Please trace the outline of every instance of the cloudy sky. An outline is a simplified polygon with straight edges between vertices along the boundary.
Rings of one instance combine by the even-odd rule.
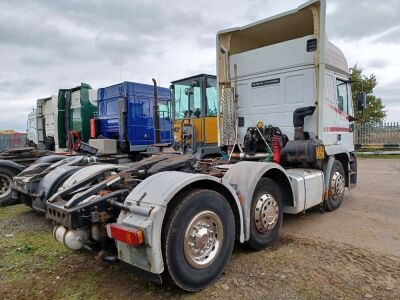
[[[297,7],[304,0],[245,0],[202,1],[155,0],[151,1],[139,0],[57,0],[0,0],[0,129],[9,129],[25,130],[27,115],[35,105],[37,99],[56,94],[59,88],[68,88],[78,85],[82,80],[97,88],[127,80],[150,83],[153,76],[164,86],[169,87],[169,81],[198,73],[215,73],[215,35],[218,30],[246,24]],[[375,73],[380,83],[374,94],[383,98],[388,110],[388,121],[400,121],[400,0],[377,1],[373,0],[328,0],[328,34],[330,39],[342,49],[350,65],[358,64],[368,74]]]

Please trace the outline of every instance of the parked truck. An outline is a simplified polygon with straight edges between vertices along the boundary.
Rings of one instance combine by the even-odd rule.
[[[55,143],[55,147],[57,151],[71,150],[74,151],[78,150],[79,146],[82,141],[87,143],[90,138],[90,120],[95,114],[97,110],[97,91],[92,89],[90,85],[82,82],[81,85],[70,89],[60,89],[58,94],[57,109],[57,139]]]
[[[92,89],[90,85],[83,83],[81,85],[70,89],[60,89],[58,95],[37,100],[37,107],[33,111],[29,113],[27,127],[27,145],[29,147],[13,149],[0,153],[0,206],[5,206],[15,203],[18,199],[12,197],[12,191],[13,177],[18,174],[33,163],[53,162],[53,158],[43,158],[46,156],[53,156],[54,152],[49,150],[55,150],[61,155],[78,150],[81,141],[86,142],[90,139],[90,120],[97,109],[96,98],[96,91]]]
[[[36,109],[33,109],[28,115],[27,125],[26,129],[27,133],[27,145],[31,145],[35,146],[38,142],[37,127],[37,116]]]
[[[217,107],[218,106],[216,84],[216,76],[205,74],[196,75],[171,82],[171,89],[173,97],[173,118],[174,140],[174,148],[183,154],[192,154],[199,158],[206,158],[221,157],[223,154],[218,144]]]
[[[92,156],[60,156],[50,155],[44,163],[44,158],[34,163],[13,178],[13,183],[11,187],[13,191],[12,196],[15,201],[19,199],[24,203],[38,212],[45,212],[45,201],[54,194],[63,183],[73,174],[83,167],[89,165],[97,165],[105,162],[104,167],[96,167],[92,170],[109,170],[107,163],[128,163],[139,158],[140,152],[144,150],[157,139],[162,143],[171,144],[170,91],[165,88],[157,87],[155,83],[151,85],[129,82],[124,82],[115,85],[99,89],[97,98],[98,110],[94,118],[90,122],[90,134],[98,139],[90,139],[89,144],[100,150],[98,157]],[[38,100],[38,112],[41,111]],[[47,134],[52,133],[48,129]]]
[[[45,202],[70,176],[86,165],[115,162],[126,162],[138,160],[143,152],[150,144],[162,145],[163,149],[172,144],[171,110],[171,102],[176,111],[173,113],[175,142],[180,143],[181,149],[180,153],[195,153],[201,157],[212,154],[220,154],[221,150],[217,147],[216,94],[216,80],[215,76],[201,74],[172,82],[172,91],[176,91],[171,101],[170,90],[157,86],[155,80],[152,85],[130,82],[126,82],[99,89],[97,98],[98,108],[97,113],[90,122],[91,134],[90,145],[100,150],[98,158],[80,157],[50,156],[45,162],[39,160],[14,177],[11,188],[14,201],[20,200],[38,212],[44,212]],[[54,97],[38,99],[37,112],[37,124],[39,140],[38,145],[51,145],[55,141],[54,137],[58,130],[53,121],[57,118],[57,111],[50,109],[56,105]],[[189,134],[185,129],[193,125],[193,131],[198,132],[194,147],[188,147]],[[190,107],[195,103],[201,115],[196,113],[184,118],[180,116]],[[199,88],[193,93],[184,93],[187,88]],[[182,148],[181,138],[185,131],[185,144]],[[208,113],[203,112],[204,108],[208,108]]]
[[[140,153],[146,150],[148,146],[155,143],[171,145],[172,141],[171,112],[171,97],[169,88],[157,87],[155,80],[153,85],[131,82],[126,82],[99,89],[97,98],[98,106],[98,111],[91,124],[91,129],[92,135],[89,144],[97,148],[101,148],[101,152],[106,152],[123,153],[128,154],[131,159],[136,160],[140,158]],[[110,150],[104,151],[102,145],[104,145],[104,139],[109,139],[108,144],[113,145]]]
[[[296,214],[313,207],[320,207],[330,211],[340,208],[347,186],[350,190],[357,182],[357,162],[352,141],[353,131],[351,81],[347,62],[342,52],[326,39],[326,0],[313,0],[285,13],[244,26],[220,31],[217,35],[217,78],[219,127],[218,136],[220,145],[227,153],[228,159],[199,160],[190,155],[160,154],[140,161],[119,172],[91,171],[85,168],[68,179],[75,184],[60,189],[47,203],[47,217],[57,224],[54,230],[55,239],[73,250],[85,248],[102,253],[105,260],[118,259],[159,281],[166,278],[182,289],[189,291],[201,290],[217,279],[229,261],[235,240],[257,250],[266,248],[277,238],[283,219],[283,213]]]
[[[51,151],[55,151],[55,145],[58,140],[58,134],[57,121],[58,115],[57,104],[58,98],[56,95],[52,95],[52,96],[44,98],[38,99],[37,102],[36,114],[37,122],[36,128],[37,130],[37,149],[46,149]]]

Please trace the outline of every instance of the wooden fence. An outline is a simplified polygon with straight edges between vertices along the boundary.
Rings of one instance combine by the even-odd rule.
[[[354,134],[354,139],[356,148],[361,149],[379,149],[390,150],[394,149],[399,150],[400,148],[400,122],[388,122],[374,125],[368,124],[356,124]]]

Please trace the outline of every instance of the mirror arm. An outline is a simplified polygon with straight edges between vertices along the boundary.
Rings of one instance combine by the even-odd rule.
[[[359,119],[353,116],[349,115],[348,120],[349,118],[349,122],[359,121]]]

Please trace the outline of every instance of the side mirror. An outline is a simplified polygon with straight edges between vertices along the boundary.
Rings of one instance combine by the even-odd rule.
[[[194,87],[200,87],[200,81],[198,80],[193,80],[191,84],[192,89]]]
[[[187,88],[185,88],[185,94],[188,95],[192,94],[193,92],[193,88],[191,87]]]
[[[363,92],[359,92],[361,93],[358,93],[356,97],[357,101],[357,109],[358,111],[362,111],[365,110],[366,106],[366,94]]]

